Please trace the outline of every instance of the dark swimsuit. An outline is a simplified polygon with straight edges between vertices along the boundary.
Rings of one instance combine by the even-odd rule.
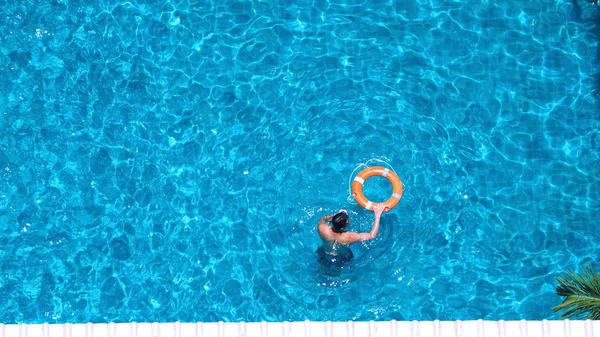
[[[354,255],[350,248],[344,245],[334,245],[341,248],[328,247],[326,248],[331,248],[330,252],[325,249],[325,245],[321,245],[316,251],[319,257],[319,262],[323,265],[329,267],[342,267],[346,264],[350,262],[354,259]]]

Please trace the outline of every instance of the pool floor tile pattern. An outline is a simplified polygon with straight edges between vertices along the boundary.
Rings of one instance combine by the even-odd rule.
[[[343,337],[503,337],[600,337],[600,322],[588,320],[582,321],[559,320],[555,321],[482,321],[437,321],[431,321],[331,322],[252,322],[226,323],[222,322],[206,323],[150,323],[68,324],[0,324],[0,337]]]

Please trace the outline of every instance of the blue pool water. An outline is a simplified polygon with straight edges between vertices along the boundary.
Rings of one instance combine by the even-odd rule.
[[[584,1],[301,1],[9,1],[4,0],[0,10],[0,322],[28,322],[337,320],[528,319],[558,318],[549,310],[561,300],[554,294],[556,276],[595,260],[600,253],[599,210],[600,172],[599,11]],[[315,251],[320,244],[316,226],[318,218],[344,207],[352,214],[351,230],[369,231],[373,215],[348,200],[348,180],[355,169],[372,158],[390,163],[405,184],[405,196],[397,208],[383,216],[379,238],[353,247],[355,261],[338,278],[320,274]],[[389,187],[381,180],[365,184],[368,196],[385,200]]]

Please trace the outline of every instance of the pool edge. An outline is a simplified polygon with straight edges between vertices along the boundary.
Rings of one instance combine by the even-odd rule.
[[[493,337],[600,337],[600,321],[582,320],[500,321],[485,321],[480,319],[471,321],[379,321],[357,322],[352,321],[342,322],[319,321],[283,322],[209,322],[183,323],[179,322],[167,323],[111,323],[21,324],[0,324],[0,337],[135,337],[256,337],[342,337],[360,337],[364,336],[375,337]]]

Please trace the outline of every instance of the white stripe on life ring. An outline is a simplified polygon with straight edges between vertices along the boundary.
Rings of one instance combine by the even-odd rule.
[[[361,185],[364,184],[364,179],[361,179],[363,178],[356,176],[358,177],[355,177],[354,181],[359,182]]]
[[[384,177],[386,177],[389,172],[389,169],[387,168],[385,168],[382,175]]]
[[[372,202],[370,201],[366,204],[365,208],[368,210],[371,210],[372,204]]]
[[[398,193],[394,193],[393,192],[392,197],[396,198],[400,200],[401,199],[401,195],[397,194]]]

